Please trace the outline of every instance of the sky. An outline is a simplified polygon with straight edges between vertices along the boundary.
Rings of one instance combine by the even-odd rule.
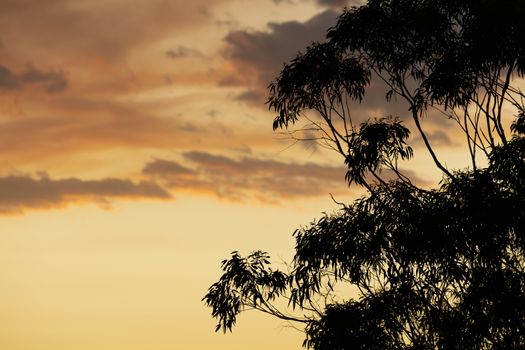
[[[278,265],[293,255],[293,230],[337,208],[330,195],[346,201],[359,193],[345,184],[343,160],[311,143],[295,143],[288,135],[272,131],[273,114],[265,104],[268,85],[287,61],[313,41],[321,40],[344,6],[357,4],[342,0],[88,0],[1,0],[0,5],[0,263],[0,349],[25,350],[254,349],[301,349],[303,334],[267,316],[250,313],[241,316],[233,334],[214,333],[215,322],[201,300],[209,286],[220,276],[219,263],[235,250],[245,254],[256,249],[268,250]],[[428,123],[431,138],[452,168],[464,159],[446,122]],[[437,181],[421,148],[421,140],[413,139],[416,156],[408,169],[423,185]],[[375,93],[362,115],[383,116],[391,107],[384,105],[382,92]]]

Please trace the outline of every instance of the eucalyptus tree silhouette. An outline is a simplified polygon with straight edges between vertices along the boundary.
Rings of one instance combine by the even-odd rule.
[[[340,153],[348,167],[346,181],[366,188],[366,195],[303,228],[295,230],[295,255],[289,271],[272,270],[268,254],[257,250],[245,258],[235,252],[222,263],[223,274],[219,281],[212,285],[203,299],[218,320],[217,330],[231,330],[239,313],[248,308],[254,308],[286,320],[303,324],[306,336],[304,345],[317,350],[362,349],[525,349],[525,96],[519,85],[525,69],[525,2],[509,0],[369,0],[365,5],[345,10],[322,43],[314,43],[283,68],[276,81],[269,86],[269,107],[277,113],[273,128],[315,128],[318,142]],[[372,82],[381,83],[385,88],[386,104],[394,98],[406,102],[409,119],[443,177],[437,189],[420,188],[398,166],[398,162],[412,158],[413,152],[407,142],[411,131],[402,119],[389,116],[357,123],[351,109],[361,103]],[[450,170],[439,158],[420,120],[425,117],[453,119],[463,132],[471,159],[463,170]],[[346,285],[353,291],[346,300],[338,296],[335,286]],[[289,314],[279,307],[278,298],[286,299],[293,310]],[[384,178],[385,170],[396,175],[394,180]]]

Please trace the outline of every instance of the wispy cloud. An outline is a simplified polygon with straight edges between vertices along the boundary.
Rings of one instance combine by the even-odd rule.
[[[0,90],[14,90],[22,88],[29,85],[42,85],[47,93],[53,93],[60,92],[66,89],[69,84],[64,72],[52,69],[45,71],[39,69],[29,64],[22,72],[18,73],[13,72],[12,70],[5,66],[0,65]]]
[[[175,59],[194,57],[198,58],[205,59],[206,57],[201,51],[188,47],[180,45],[175,48],[167,51],[166,50],[165,54],[168,58]]]
[[[336,9],[341,9],[345,7],[357,6],[365,2],[366,1],[360,0],[316,0],[317,3],[322,6],[330,7]]]
[[[458,141],[459,137],[456,135],[447,134],[445,131],[437,129],[437,130],[430,131],[425,134],[427,138],[433,146],[438,147],[457,147],[461,145]],[[425,147],[425,145],[422,136],[417,135],[411,142],[413,146],[418,147]]]
[[[226,0],[216,0],[212,2],[202,0],[182,1],[148,0],[135,3],[131,6],[127,1],[117,0],[108,0],[83,3],[75,0],[22,0],[18,1],[0,1],[0,20],[3,38],[8,45],[15,45],[28,50],[32,48],[43,48],[44,42],[47,50],[69,56],[114,59],[116,64],[123,63],[116,61],[131,51],[171,34],[187,32],[202,24],[214,21],[203,8],[213,8]]]
[[[340,9],[346,6],[348,7],[351,6],[358,5],[364,2],[363,0],[273,0],[274,3],[279,4],[284,3],[297,5],[312,1],[324,7],[331,7],[336,9]]]

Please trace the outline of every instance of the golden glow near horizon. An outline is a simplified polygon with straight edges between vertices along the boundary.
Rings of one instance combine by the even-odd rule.
[[[25,216],[23,222],[15,217],[4,218],[0,240],[0,278],[3,282],[0,298],[0,306],[4,311],[0,317],[0,338],[3,349],[172,349],[182,347],[201,349],[211,348],[245,349],[247,345],[254,349],[299,347],[301,335],[279,322],[255,314],[242,316],[238,329],[231,335],[214,334],[214,322],[200,300],[208,287],[218,276],[218,264],[233,248],[246,252],[256,247],[273,251],[276,258],[289,259],[292,242],[289,232],[309,218],[310,208],[288,208],[283,216],[282,208],[219,203],[211,200],[182,197],[172,204],[153,203],[118,203],[118,209],[103,212],[95,207],[76,207],[58,211],[33,213]],[[266,222],[263,227],[253,222]]]
[[[289,260],[293,252],[292,230],[335,208],[329,193],[344,201],[356,193],[345,186],[343,163],[333,154],[307,143],[290,147],[290,138],[271,131],[272,114],[264,105],[266,85],[287,60],[312,41],[321,39],[324,30],[333,24],[343,1],[298,0],[131,1],[123,0],[21,0],[0,2],[0,230],[0,349],[15,350],[269,349],[299,349],[304,335],[279,321],[252,312],[242,316],[232,335],[214,334],[214,321],[200,299],[219,275],[219,263],[234,249],[246,253],[254,249],[268,250],[276,261]],[[436,181],[436,173],[425,165],[429,162],[415,139],[416,159],[411,163],[421,181]],[[441,141],[437,151],[463,159],[455,151],[456,144],[445,134],[433,134]]]

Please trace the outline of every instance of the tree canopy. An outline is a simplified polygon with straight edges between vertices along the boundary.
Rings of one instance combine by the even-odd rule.
[[[273,128],[292,128],[301,121],[317,132],[315,140],[339,153],[347,166],[346,182],[367,188],[366,194],[337,211],[295,231],[295,255],[289,271],[272,270],[267,253],[256,251],[244,258],[236,252],[222,264],[223,275],[208,291],[204,300],[218,320],[217,330],[231,330],[239,313],[248,308],[254,308],[286,320],[303,324],[306,335],[304,345],[317,350],[378,349],[523,349],[525,341],[525,96],[520,87],[525,68],[525,2],[512,0],[369,0],[365,5],[344,10],[334,27],[329,29],[325,42],[314,43],[285,66],[269,89],[268,107],[276,112]],[[449,169],[439,158],[421,122],[424,117],[452,119],[463,132],[470,159],[463,169]],[[433,190],[419,186],[397,165],[412,158],[413,151],[408,142],[411,131],[418,134],[443,178]],[[385,104],[395,98],[406,102],[406,116],[372,116],[360,121],[351,111],[364,100],[373,80],[384,85]],[[344,299],[337,295],[334,285],[348,285],[354,291]],[[285,299],[296,312],[286,313],[274,302],[279,298]],[[408,120],[415,126],[413,131],[406,126]]]

